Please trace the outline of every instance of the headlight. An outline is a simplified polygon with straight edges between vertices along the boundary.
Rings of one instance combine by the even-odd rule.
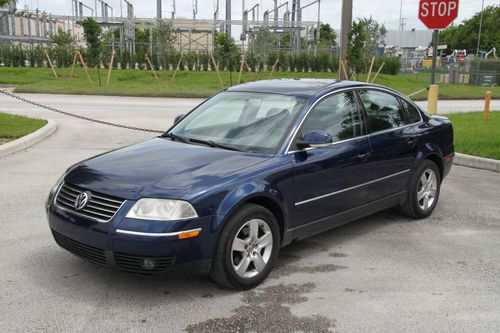
[[[189,219],[198,217],[197,213],[190,203],[181,200],[157,199],[143,198],[136,202],[126,215],[127,218],[154,220],[165,221]]]

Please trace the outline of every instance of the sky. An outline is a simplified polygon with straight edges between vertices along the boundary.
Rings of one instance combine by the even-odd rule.
[[[399,17],[402,2],[402,16],[406,22],[406,30],[426,28],[418,19],[418,0],[353,0],[353,18],[367,17],[371,16],[378,21],[385,24],[387,29],[394,30],[399,28]],[[39,9],[54,14],[66,15],[71,13],[71,0],[18,0],[18,7],[37,8],[37,3]],[[329,23],[335,30],[340,28],[341,0],[321,0],[321,15],[320,20],[324,23]],[[129,0],[134,6],[135,16],[141,18],[156,17],[156,0]],[[459,16],[455,23],[471,17],[476,12],[480,11],[482,0],[461,0],[459,6]],[[213,19],[214,5],[216,0],[198,0],[198,13],[197,18],[204,19]],[[176,0],[176,16],[192,18],[192,3],[197,0]],[[259,3],[261,16],[264,11],[273,7],[273,0],[244,0],[247,8]],[[241,19],[242,0],[232,0],[232,19]],[[303,10],[303,20],[317,20],[317,6],[315,5]],[[162,0],[163,17],[171,17],[172,0]],[[105,0],[114,9],[115,17],[120,15],[120,0]],[[220,11],[220,18],[225,18],[225,0],[219,0],[221,6]],[[485,6],[499,4],[500,0],[484,0]],[[95,0],[80,0],[84,3],[93,8]],[[310,3],[314,0],[301,0],[302,6]],[[286,2],[285,0],[278,0],[279,4]],[[291,10],[291,0],[289,2]]]

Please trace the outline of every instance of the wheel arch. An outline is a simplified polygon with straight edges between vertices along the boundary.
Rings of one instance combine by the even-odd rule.
[[[425,157],[426,160],[429,160],[433,162],[438,168],[440,175],[440,180],[442,183],[444,172],[444,165],[441,157],[436,153],[431,153],[426,156]]]
[[[280,233],[280,241],[282,242],[284,233],[285,233],[287,226],[287,215],[286,211],[283,206],[276,197],[271,194],[267,192],[255,192],[243,197],[240,197],[238,201],[234,203],[230,209],[226,212],[224,212],[223,217],[219,222],[218,229],[222,230],[226,224],[226,223],[240,208],[246,204],[253,204],[258,205],[267,209],[273,214],[277,221]],[[221,233],[219,230],[219,235]]]
[[[429,160],[436,164],[440,174],[440,178],[442,182],[444,174],[443,154],[441,150],[440,150],[438,146],[432,143],[428,143],[421,146],[417,155],[414,166],[414,170],[417,170],[421,162],[425,160]]]

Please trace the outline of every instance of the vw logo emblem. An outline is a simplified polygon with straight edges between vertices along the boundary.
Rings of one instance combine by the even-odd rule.
[[[90,199],[91,195],[90,192],[83,192],[76,197],[74,204],[75,209],[79,211],[85,207]]]

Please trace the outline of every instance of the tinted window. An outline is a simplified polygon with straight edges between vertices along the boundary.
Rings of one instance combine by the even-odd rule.
[[[356,103],[352,92],[345,92],[327,98],[320,102],[308,116],[304,124],[303,133],[313,130],[321,130],[330,134],[334,142],[351,138],[361,135],[361,125]]]
[[[404,100],[401,100],[402,103],[405,108],[407,115],[409,124],[419,122],[421,119],[420,113],[416,106]]]
[[[406,124],[406,120],[403,108],[401,106],[397,98],[389,94],[377,91],[363,90],[365,91],[360,91],[360,96],[366,112],[368,125],[372,133],[373,132],[400,127]]]
[[[246,151],[269,153],[274,153],[288,133],[293,121],[306,102],[306,98],[273,94],[267,94],[243,92],[222,92],[205,102],[184,118],[172,129],[169,133],[188,139],[210,141]]]

